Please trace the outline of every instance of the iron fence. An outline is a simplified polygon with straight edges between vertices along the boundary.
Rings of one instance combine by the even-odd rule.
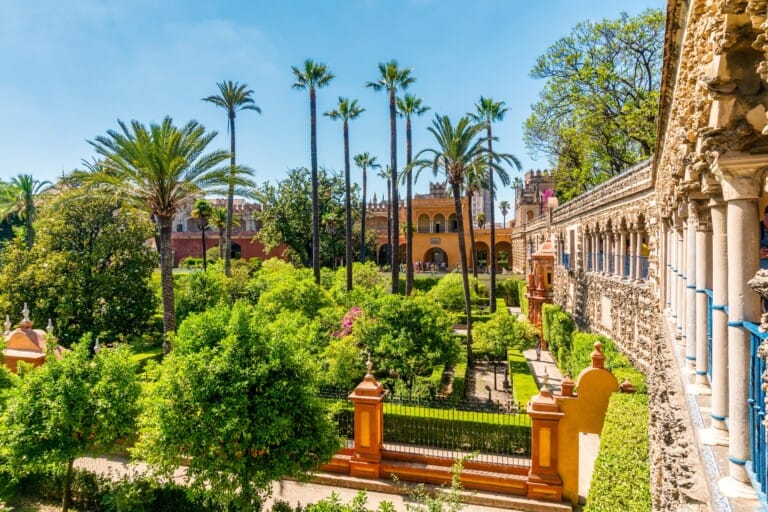
[[[352,404],[347,397],[349,393],[342,390],[320,390],[318,394],[336,425],[338,435],[344,440],[345,446],[351,448],[354,444],[354,409]]]
[[[766,361],[759,356],[758,349],[761,343],[768,337],[768,333],[760,332],[756,324],[744,321],[743,326],[750,334],[751,346],[749,399],[751,460],[747,462],[747,468],[751,477],[756,483],[755,488],[762,503],[766,503],[766,495],[768,491],[768,461],[766,457],[767,448],[766,427],[764,422],[765,412],[765,394],[762,377],[766,369]]]
[[[475,460],[493,464],[528,466],[530,462],[531,431],[530,420],[523,405],[507,405],[485,402],[455,402],[436,400],[421,400],[387,396],[384,405],[384,449],[394,452],[417,454],[438,457],[455,458],[465,455],[475,454]]]

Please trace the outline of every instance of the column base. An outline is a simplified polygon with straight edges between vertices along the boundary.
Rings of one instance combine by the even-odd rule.
[[[729,439],[728,432],[720,429],[710,427],[700,431],[700,438],[703,445],[712,446],[729,446]]]
[[[694,383],[688,385],[686,388],[687,393],[691,395],[702,396],[712,395],[711,389],[708,385],[697,382]]]
[[[718,481],[718,487],[722,495],[728,498],[757,499],[756,492],[749,482],[741,482],[729,476]]]

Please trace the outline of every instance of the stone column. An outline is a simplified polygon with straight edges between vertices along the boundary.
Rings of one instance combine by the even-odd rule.
[[[359,477],[376,478],[380,477],[380,465],[382,457],[383,433],[383,402],[387,393],[382,384],[378,383],[372,374],[372,364],[369,358],[367,363],[368,371],[364,379],[349,396],[354,405],[354,451],[350,463],[350,475]]]
[[[685,266],[686,270],[685,291],[685,321],[686,359],[688,367],[693,369],[696,363],[697,343],[696,280],[697,255],[696,248],[696,208],[694,202],[689,200],[688,203],[688,214],[686,226],[686,259]]]
[[[679,254],[678,233],[677,226],[673,225],[670,233],[671,243],[670,243],[672,271],[670,282],[671,310],[671,318],[676,335],[677,333],[677,327],[680,303],[679,302],[678,286],[680,282],[679,275],[680,271],[679,264]]]
[[[728,299],[728,268],[726,208],[726,204],[721,197],[713,197],[709,202],[712,224],[712,288],[713,294],[712,317],[712,379],[711,383],[712,395],[711,425],[714,430],[727,431],[726,421],[728,414],[728,338],[727,315],[725,311]]]
[[[598,266],[599,258],[598,254],[600,245],[599,240],[599,232],[595,232],[593,235],[593,272],[597,272],[599,268]]]
[[[756,234],[759,221],[757,202],[760,194],[762,171],[768,164],[768,155],[752,156],[739,154],[732,156],[718,158],[714,164],[715,172],[719,175],[724,198],[727,203],[727,237],[728,257],[731,263],[728,268],[728,336],[729,406],[729,476],[740,482],[749,483],[745,465],[750,456],[749,401],[751,341],[749,332],[743,327],[743,322],[758,319],[760,311],[759,297],[748,288],[747,281],[752,278],[759,268],[759,243]]]
[[[629,235],[630,246],[629,251],[629,271],[628,278],[631,280],[635,280],[638,278],[639,274],[638,270],[639,266],[638,258],[639,254],[637,241],[638,231],[631,231]]]
[[[672,230],[665,224],[665,242],[666,270],[665,293],[665,307],[671,311],[672,309],[672,291],[673,287],[672,284],[675,277],[673,269],[673,257],[672,252],[673,244],[671,243],[672,239]]]
[[[676,232],[677,237],[676,241],[677,249],[677,256],[676,267],[678,271],[677,275],[676,292],[677,297],[676,322],[676,331],[679,337],[685,340],[683,331],[685,312],[685,303],[684,299],[685,281],[685,261],[684,226],[682,222]]]
[[[710,383],[707,375],[709,368],[709,346],[707,334],[708,316],[709,318],[707,294],[705,290],[712,288],[712,233],[709,212],[705,202],[697,200],[694,204],[696,212],[695,241],[697,259],[696,266],[696,287],[695,291],[696,311],[695,319],[696,329],[695,352],[696,384],[708,387]]]
[[[625,264],[627,253],[626,247],[627,243],[627,238],[628,234],[626,230],[621,230],[619,238],[619,259],[620,265],[618,275],[624,279],[628,279],[628,274],[625,270]]]

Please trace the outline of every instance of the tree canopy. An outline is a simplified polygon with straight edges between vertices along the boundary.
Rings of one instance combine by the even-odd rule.
[[[564,199],[569,199],[650,156],[654,146],[662,59],[664,16],[659,9],[650,9],[632,18],[624,12],[618,19],[579,23],[568,36],[561,38],[539,57],[530,75],[534,78],[546,80],[538,102],[532,106],[532,113],[525,123],[525,144],[532,152],[547,157],[554,171],[557,195]]]

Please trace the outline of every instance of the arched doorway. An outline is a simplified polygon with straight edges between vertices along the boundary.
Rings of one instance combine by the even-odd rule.
[[[407,257],[406,256],[406,244],[400,244],[398,253],[399,261],[401,264],[406,262]]]
[[[448,230],[446,231],[453,232],[458,232],[458,223],[457,216],[455,213],[451,213],[448,218]]]
[[[488,270],[489,256],[489,246],[484,242],[476,242],[475,247],[475,261],[478,267],[478,272],[485,272]]]
[[[418,219],[417,226],[417,231],[420,233],[428,233],[430,230],[430,220],[428,214],[421,214]]]
[[[427,250],[424,254],[425,269],[427,270],[446,271],[448,267],[448,258],[446,252],[442,249],[438,247],[434,247]]]
[[[230,258],[233,259],[240,259],[242,254],[241,247],[238,243],[237,243],[233,241],[231,243],[231,247]]]
[[[379,247],[378,254],[377,263],[380,266],[389,266],[390,261],[389,252],[389,244],[384,244]]]
[[[436,233],[445,232],[445,218],[443,214],[438,214],[434,216],[433,223],[434,229],[432,231]]]
[[[497,272],[501,272],[502,269],[509,270],[512,265],[512,250],[511,243],[507,242],[500,242],[496,244],[496,250]]]

